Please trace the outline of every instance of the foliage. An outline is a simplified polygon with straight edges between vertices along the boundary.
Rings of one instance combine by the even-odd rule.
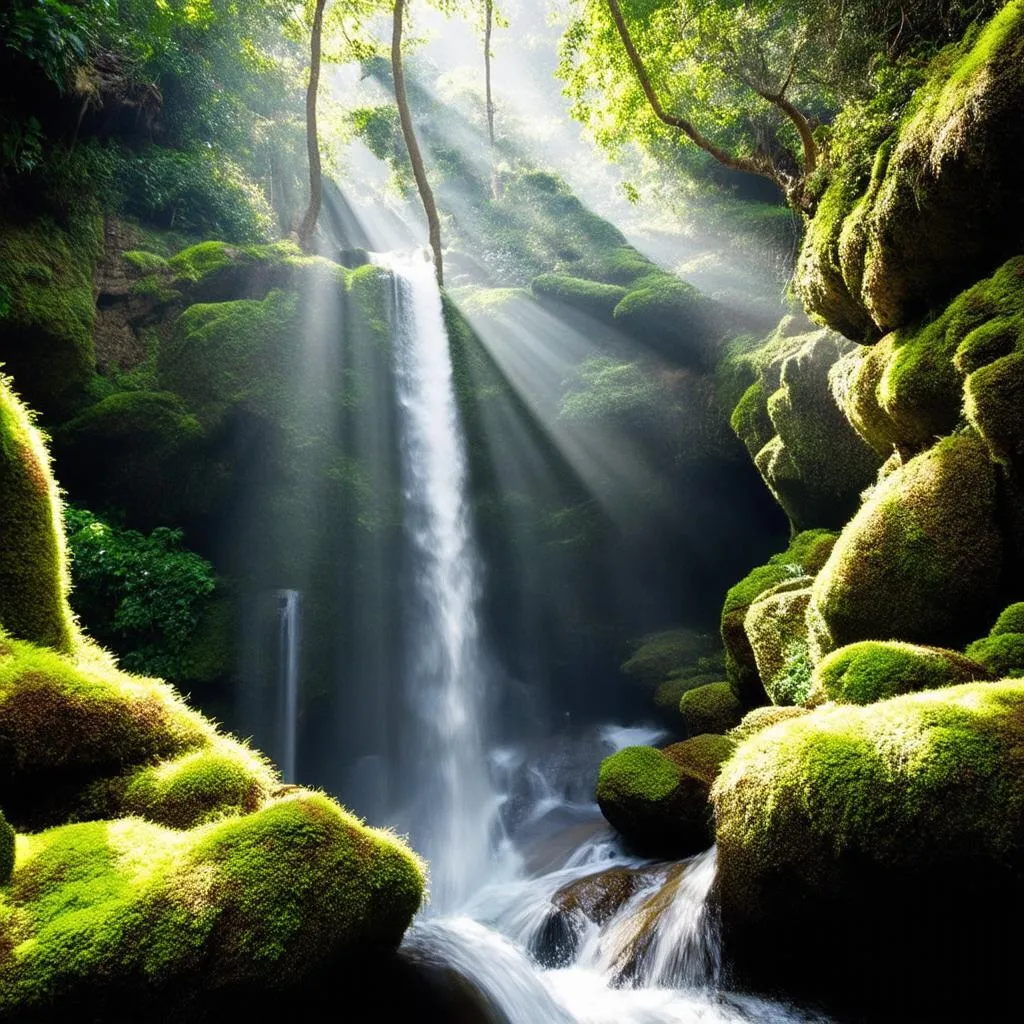
[[[212,565],[184,547],[182,531],[159,526],[148,535],[113,527],[86,510],[69,506],[64,512],[72,563],[72,605],[94,638],[118,652],[126,669],[182,681],[190,678],[190,647],[207,600],[217,586]]]

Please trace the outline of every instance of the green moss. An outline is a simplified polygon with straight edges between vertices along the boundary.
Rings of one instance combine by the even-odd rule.
[[[8,378],[0,377],[0,536],[0,625],[11,635],[65,651],[71,649],[76,629],[67,603],[68,579],[64,538],[57,488],[51,474],[49,454],[26,409],[12,392]]]
[[[1024,634],[1024,602],[1016,602],[1006,607],[1000,614],[992,628],[989,635],[994,636],[1017,633]]]
[[[1020,466],[1024,461],[1024,427],[1021,422],[1020,411],[1024,402],[1024,350],[999,359],[993,363],[977,370],[968,377],[965,387],[965,413],[968,419],[984,438],[993,458],[1012,467]]]
[[[673,674],[696,662],[698,658],[708,655],[715,649],[715,637],[684,628],[679,628],[645,636],[639,643],[629,658],[621,665],[620,670],[626,675],[645,686],[653,688]]]
[[[831,653],[814,668],[813,697],[817,701],[830,700],[844,704],[869,704],[906,693],[954,685],[984,679],[988,674],[982,665],[953,651],[892,641],[865,641],[849,645]]]
[[[1024,676],[1024,633],[1015,633],[1006,632],[981,639],[970,644],[966,649],[967,657],[983,665],[992,676],[1016,678]]]
[[[802,532],[794,537],[786,551],[773,556],[766,565],[757,567],[727,592],[721,617],[721,637],[726,650],[726,666],[728,679],[742,700],[749,705],[764,702],[764,691],[758,675],[755,655],[744,627],[745,618],[750,605],[764,593],[781,584],[817,573],[828,557],[837,536],[832,531],[817,529]]]
[[[742,707],[728,682],[719,682],[700,686],[684,693],[680,701],[679,708],[685,731],[690,735],[709,733],[723,734],[739,723],[742,717]]]
[[[735,407],[730,418],[730,424],[734,432],[745,445],[750,456],[754,458],[758,453],[771,439],[774,433],[774,428],[768,414],[767,400],[763,380],[757,379],[749,386]]]
[[[662,754],[681,767],[705,778],[709,785],[714,781],[723,765],[736,749],[736,741],[728,736],[708,733],[694,736],[681,742],[662,749]]]
[[[806,610],[810,600],[812,577],[801,577],[771,589],[752,603],[744,618],[744,629],[753,651],[759,676],[770,699],[777,705],[803,704],[810,691],[811,667],[806,621]]]
[[[717,829],[719,886],[727,928],[740,922],[767,921],[804,899],[830,935],[846,927],[845,917],[835,918],[836,900],[851,908],[868,899],[867,915],[875,921],[892,892],[880,883],[890,878],[895,886],[920,885],[933,897],[937,877],[955,876],[957,864],[1018,865],[1024,855],[1024,792],[1018,783],[1024,766],[1024,683],[974,683],[902,696],[867,706],[830,706],[778,724],[745,740],[726,764],[713,790]]]
[[[651,747],[639,746],[623,749],[605,759],[600,766],[597,785],[597,800],[604,816],[638,851],[661,856],[680,856],[704,849],[710,838],[710,820],[707,800],[710,787],[705,760],[700,771],[681,766],[663,752]]]
[[[177,832],[136,819],[67,826],[22,839],[14,879],[0,897],[16,938],[0,951],[0,1014],[10,1016],[48,1006],[49,1012],[89,1011],[130,985],[138,1014],[187,1005],[193,998],[243,986],[250,992],[268,992],[294,985],[339,957],[394,948],[419,904],[423,889],[422,866],[394,836],[366,828],[326,797],[302,792],[252,813],[188,832]]]
[[[92,336],[95,313],[92,288],[92,269],[102,249],[102,223],[98,217],[77,217],[66,227],[44,217],[24,224],[5,219],[0,224],[0,360],[16,381],[19,391],[36,410],[50,416],[65,415],[79,403],[96,367]]]
[[[180,251],[169,260],[168,264],[177,275],[187,281],[195,282],[232,264],[233,254],[240,251],[222,241],[206,241]]]
[[[134,270],[144,275],[150,275],[166,273],[170,270],[170,265],[167,259],[155,253],[142,250],[130,250],[122,253],[122,259]]]
[[[614,308],[614,322],[619,329],[676,358],[691,364],[702,365],[710,360],[708,348],[712,333],[708,302],[694,287],[669,274],[655,272],[637,281]]]
[[[63,482],[82,500],[100,507],[116,496],[117,503],[133,523],[149,527],[175,521],[200,501],[203,484],[200,450],[205,435],[197,419],[189,413],[181,398],[170,392],[131,391],[111,394],[64,425],[55,433],[54,448],[63,470]],[[174,490],[168,494],[167,479],[174,479]]]
[[[628,286],[658,269],[648,259],[631,246],[617,245],[600,253],[594,267],[595,276],[600,280],[607,281],[617,285]]]
[[[186,705],[170,687],[160,681],[130,676],[115,669],[109,661],[85,651],[76,661],[46,649],[3,636],[0,645],[0,802],[14,821],[53,822],[75,805],[78,791],[92,780],[120,774],[126,767],[209,744],[215,735],[214,727]]]
[[[1003,543],[998,517],[995,471],[983,442],[972,436],[947,438],[884,479],[843,532],[814,584],[808,614],[812,657],[816,661],[833,649],[861,640],[888,637],[909,642],[947,644],[968,639],[993,614],[1003,560]]]
[[[531,292],[541,301],[548,300],[571,307],[600,320],[611,321],[613,311],[626,294],[626,289],[620,286],[600,283],[558,274],[543,274],[531,281]]]
[[[738,743],[774,725],[809,713],[807,708],[792,706],[782,706],[768,705],[751,710],[744,716],[739,725],[729,731],[728,736]]]
[[[718,681],[721,677],[721,671],[712,673],[701,673],[693,675],[674,674],[669,678],[657,686],[654,695],[654,703],[660,709],[670,713],[673,724],[678,713],[679,703],[683,695],[690,690],[705,684]]]
[[[13,829],[7,821],[2,812],[0,812],[0,886],[6,885],[12,875],[15,863],[16,836]]]

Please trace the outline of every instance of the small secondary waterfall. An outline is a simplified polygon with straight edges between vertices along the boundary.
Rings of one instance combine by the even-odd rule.
[[[409,257],[391,255],[378,258],[395,274],[395,366],[404,499],[404,522],[409,552],[411,589],[406,658],[405,696],[414,714],[408,736],[402,736],[405,778],[401,782],[404,811],[400,818],[431,865],[431,910],[436,913],[453,909],[487,880],[490,857],[490,826],[498,803],[489,785],[483,731],[486,714],[483,665],[478,624],[479,563],[469,523],[465,443],[456,403],[448,341],[439,291],[431,264],[418,252]]]
[[[293,589],[284,589],[278,592],[278,626],[279,688],[281,711],[280,763],[284,781],[290,783],[296,781],[296,766],[298,731],[300,624],[301,620],[301,593]]]

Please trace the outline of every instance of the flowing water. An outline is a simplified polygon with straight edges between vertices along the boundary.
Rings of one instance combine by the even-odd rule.
[[[295,782],[298,733],[299,683],[299,656],[301,609],[301,593],[293,589],[285,589],[278,592],[278,658],[280,678],[279,688],[281,707],[280,765],[284,782]]]
[[[627,744],[657,741],[658,731],[609,726],[587,737],[561,738],[563,748],[549,764],[535,746],[497,746],[491,731],[491,679],[482,649],[477,610],[482,576],[470,526],[465,445],[459,419],[440,295],[430,262],[417,255],[377,257],[394,272],[395,365],[409,583],[404,701],[397,726],[402,748],[397,774],[402,799],[391,815],[431,864],[431,903],[407,934],[400,953],[407,961],[455,974],[483,1006],[480,1019],[497,1024],[672,1024],[676,1022],[795,1021],[808,1019],[786,1007],[722,992],[718,931],[707,899],[715,874],[715,850],[678,864],[650,862],[628,855],[605,825],[591,795],[599,758]],[[603,886],[614,876],[629,886],[602,914],[588,914],[564,896],[568,885]]]

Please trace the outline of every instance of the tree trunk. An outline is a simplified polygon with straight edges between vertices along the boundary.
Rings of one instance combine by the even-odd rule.
[[[438,284],[443,286],[443,265],[439,216],[414,129],[406,91],[401,50],[405,0],[395,0],[393,23],[392,54],[392,64],[395,92],[402,131],[412,166],[415,180],[428,222],[429,238]]]
[[[491,51],[490,47],[493,22],[493,0],[485,0],[484,51],[486,104],[487,123],[490,149],[491,183],[493,198],[498,199],[498,186],[495,159],[494,105],[492,93],[491,70]]]
[[[311,43],[310,73],[306,96],[306,119],[310,190],[308,206],[298,229],[298,243],[304,251],[309,251],[313,234],[320,212],[323,195],[322,170],[319,148],[317,117],[317,102],[321,63],[322,26],[326,0],[317,0],[313,19]]]

